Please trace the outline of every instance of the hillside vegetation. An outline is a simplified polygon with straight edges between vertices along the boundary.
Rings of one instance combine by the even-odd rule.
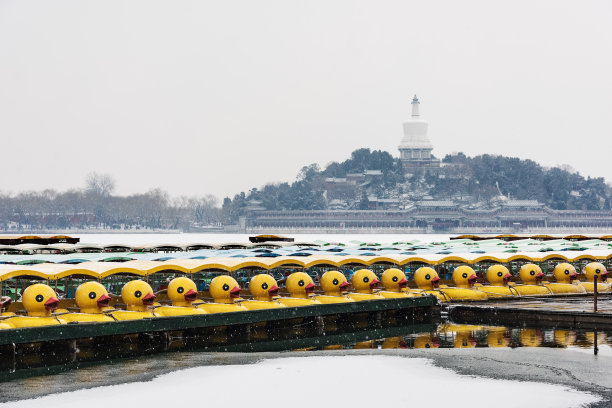
[[[537,200],[554,209],[609,210],[612,190],[603,178],[586,178],[567,167],[546,168],[533,161],[495,155],[483,155],[469,157],[462,153],[446,156],[442,161],[443,165],[438,174],[418,173],[405,176],[400,160],[387,152],[363,148],[353,152],[350,158],[342,162],[331,162],[322,170],[316,163],[303,167],[294,182],[271,184],[235,195],[233,199],[225,198],[222,210],[225,220],[232,222],[245,213],[248,207],[253,205],[270,210],[318,210],[327,209],[330,203],[325,182],[327,178],[343,178],[352,173],[362,173],[368,170],[380,170],[382,175],[376,182],[363,186],[355,186],[349,197],[344,200],[348,208],[355,209],[364,208],[364,201],[371,197],[398,199],[404,204],[425,199],[452,200],[469,204],[487,205],[501,195],[518,200]]]

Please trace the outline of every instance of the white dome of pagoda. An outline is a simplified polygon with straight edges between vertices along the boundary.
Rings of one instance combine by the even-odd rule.
[[[403,124],[404,131],[404,135],[399,146],[399,150],[414,149],[421,149],[432,150],[433,146],[427,135],[428,125],[426,121],[420,119],[419,108],[420,103],[416,95],[415,95],[412,101],[412,112],[411,119]]]

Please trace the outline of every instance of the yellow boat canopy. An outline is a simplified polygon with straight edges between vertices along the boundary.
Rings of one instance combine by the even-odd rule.
[[[612,250],[591,250],[589,251],[571,251],[536,253],[530,252],[509,253],[465,254],[434,254],[412,255],[395,254],[378,256],[347,256],[337,255],[283,256],[266,258],[252,257],[239,258],[229,257],[221,257],[201,259],[172,259],[165,261],[134,260],[125,262],[86,262],[75,264],[63,264],[43,263],[31,265],[0,264],[0,281],[18,277],[34,277],[50,280],[55,280],[76,275],[90,276],[95,279],[101,279],[112,275],[123,274],[146,276],[163,271],[176,271],[187,274],[191,274],[203,271],[219,271],[232,272],[249,268],[258,268],[266,270],[282,267],[294,267],[309,268],[319,266],[340,267],[344,265],[360,265],[367,267],[377,264],[402,266],[411,263],[437,265],[446,263],[473,264],[482,262],[499,263],[507,263],[515,261],[534,262],[554,261],[565,262],[574,262],[584,260],[602,261],[612,258]]]

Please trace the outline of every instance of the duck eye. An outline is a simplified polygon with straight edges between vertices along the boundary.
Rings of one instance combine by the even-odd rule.
[[[569,273],[569,270],[565,270],[564,274],[565,273],[567,275],[569,275],[570,271]]]
[[[533,271],[530,271],[530,275],[535,275],[535,271],[531,270]]]
[[[264,282],[264,283],[261,285],[262,289],[266,290],[264,289],[268,289],[268,284]]]
[[[332,284],[334,285],[338,285],[339,283],[338,279],[333,279]]]
[[[462,276],[463,278],[467,278],[468,277],[467,273],[463,273]]]
[[[35,299],[38,302],[42,302],[44,298],[43,295],[40,294],[36,296]]]
[[[300,280],[298,283],[299,286],[304,286],[304,284],[305,284],[303,280]]]
[[[501,272],[499,272],[497,273],[498,277],[502,277],[503,275],[503,273]]]
[[[426,280],[429,280],[431,278],[430,274],[426,274],[425,277]]]
[[[229,286],[228,284],[224,284],[222,288],[224,291],[228,291],[229,290]]]
[[[598,274],[600,273],[600,270],[598,269],[597,268],[595,272]]]
[[[369,283],[369,278],[368,277],[364,277],[363,280],[363,282],[367,283],[368,281]]]
[[[397,282],[398,281],[398,277],[396,276],[395,275],[392,279],[393,282]]]
[[[96,297],[96,293],[93,291],[89,293],[88,296],[91,299],[95,299]]]
[[[142,296],[142,292],[140,291],[135,291],[134,295],[136,298],[140,298]]]
[[[180,294],[184,292],[184,288],[183,287],[179,287],[178,289],[177,287],[177,292]]]

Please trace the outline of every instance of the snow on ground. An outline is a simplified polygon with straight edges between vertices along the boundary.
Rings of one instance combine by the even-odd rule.
[[[1,407],[44,407],[81,408],[89,406],[118,407],[224,406],[241,405],[251,408],[284,405],[293,408],[323,406],[379,407],[383,405],[467,408],[494,407],[498,408],[519,407],[557,408],[582,406],[599,400],[597,396],[557,385],[491,379],[459,375],[451,370],[435,367],[426,359],[385,356],[339,356],[317,357],[313,356],[272,359],[249,365],[204,366],[182,370],[160,376],[149,382],[131,383],[51,395],[42,398],[0,404]]]

